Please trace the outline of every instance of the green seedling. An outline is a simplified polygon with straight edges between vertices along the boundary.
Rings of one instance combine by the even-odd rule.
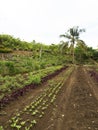
[[[48,105],[47,103],[46,107],[50,106]]]
[[[32,120],[31,123],[32,124],[34,125],[38,122],[36,120]]]
[[[11,124],[11,126],[12,128],[16,128],[17,130],[21,130],[19,129],[23,126],[19,125],[16,125],[18,124],[15,123]]]
[[[17,130],[20,130],[22,126],[20,125],[16,125]]]
[[[43,115],[46,113],[42,112],[42,116]]]
[[[45,105],[45,102],[43,102],[43,105]]]
[[[13,117],[11,121],[10,119],[11,125],[9,125],[13,128],[17,128],[17,130],[19,130],[21,126],[16,124],[18,123],[18,121],[22,118],[17,118],[16,120],[16,117]]]
[[[30,128],[29,127],[25,127],[25,130],[30,130]]]
[[[30,107],[33,109],[35,109],[35,106]]]
[[[12,128],[15,128],[17,124],[16,122],[13,122],[11,125]]]
[[[24,109],[24,111],[27,111],[28,110],[30,106],[26,106]]]
[[[17,117],[21,116],[20,115],[20,113],[16,114]]]
[[[30,130],[33,126],[33,124],[30,124],[29,128]]]
[[[42,116],[44,115],[39,115],[40,118],[44,117]]]
[[[20,123],[23,127],[25,125],[26,121],[23,121]]]
[[[0,125],[0,130],[4,130],[2,125],[1,127]]]
[[[43,110],[47,109],[47,107],[42,107],[42,111]]]
[[[32,109],[27,110],[30,112],[32,112]]]
[[[16,120],[16,116],[14,117],[12,117],[11,120],[15,121]]]
[[[34,117],[36,114],[35,110],[32,114]]]
[[[32,113],[33,116],[37,114],[38,112],[38,110],[36,110],[33,112]]]

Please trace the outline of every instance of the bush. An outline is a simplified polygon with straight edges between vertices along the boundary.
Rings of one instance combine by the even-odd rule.
[[[34,83],[35,84],[39,84],[41,81],[41,76],[39,75],[33,75],[31,72],[28,79],[29,84]]]
[[[0,74],[2,75],[6,75],[8,72],[8,70],[6,66],[5,67],[5,62],[1,61],[0,62]]]
[[[14,64],[15,63],[11,62],[7,61],[9,62],[5,62],[5,66],[8,68],[9,72],[9,74],[14,74],[15,73],[15,69]]]
[[[4,48],[0,48],[0,53],[11,53],[12,51],[12,49]]]
[[[35,75],[32,80],[33,83],[36,84],[40,84],[41,80],[41,77],[39,75]]]

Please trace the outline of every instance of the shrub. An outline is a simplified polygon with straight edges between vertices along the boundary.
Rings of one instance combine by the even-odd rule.
[[[14,63],[12,62],[7,61],[6,63],[5,61],[5,65],[8,69],[10,74],[14,74],[15,72],[15,70]]]
[[[0,48],[0,53],[11,53],[12,51],[12,49],[4,48]]]

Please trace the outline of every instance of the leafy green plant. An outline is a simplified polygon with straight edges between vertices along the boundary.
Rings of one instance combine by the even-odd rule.
[[[32,124],[34,125],[38,123],[37,122],[36,120],[32,120],[31,123]]]
[[[36,75],[32,77],[32,83],[36,84],[40,84],[41,80],[41,79],[40,75]]]
[[[25,130],[30,130],[30,127],[27,127],[26,125]]]
[[[0,130],[4,130],[3,126],[0,126]]]
[[[20,123],[23,127],[25,125],[26,121],[23,121]]]

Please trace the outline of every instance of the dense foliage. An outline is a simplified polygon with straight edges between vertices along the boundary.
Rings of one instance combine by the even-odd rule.
[[[4,35],[0,35],[0,74],[5,75],[11,75],[19,73],[24,73],[39,69],[41,69],[49,66],[58,65],[64,64],[73,63],[73,56],[72,58],[73,52],[73,46],[70,42],[70,45],[69,42],[65,42],[63,41],[58,44],[44,45],[46,44],[38,43],[34,40],[31,42],[22,41],[18,38],[14,38],[13,36],[2,34]],[[87,46],[84,41],[80,40],[77,40],[76,46],[74,48],[74,57],[75,63],[80,63],[78,64],[84,63],[82,64],[87,63],[92,60],[97,61],[98,61],[98,51],[92,48]],[[67,37],[67,33],[65,36]],[[69,30],[71,31],[73,30]],[[69,32],[71,33],[73,32]]]
[[[79,37],[79,33],[83,30],[72,30],[75,28],[71,28],[68,34],[72,34],[70,35],[64,35],[62,36],[67,37],[70,41],[66,42],[62,41],[58,44],[44,45],[46,44],[38,43],[34,40],[31,42],[22,41],[18,38],[14,38],[13,36],[7,35],[0,35],[0,109],[1,109],[7,104],[11,101],[18,98],[19,96],[23,96],[26,92],[33,88],[38,87],[38,85],[43,83],[55,76],[61,72],[65,69],[67,70],[67,65],[78,64],[93,64],[93,65],[98,63],[98,50],[93,49],[92,47],[88,47],[84,41],[78,39]],[[17,114],[9,120],[8,125],[6,128],[19,129],[23,127],[23,129],[28,130],[30,129],[37,124],[37,120],[35,119],[39,119],[42,118],[45,112],[49,105],[52,105],[56,98],[56,96],[63,85],[65,78],[66,72],[63,76],[59,76],[59,80],[57,80],[57,82],[53,82],[55,81],[49,83],[49,87],[33,102],[32,101],[31,105],[25,107],[22,112],[21,112]],[[91,76],[95,78],[94,79],[98,80],[98,76],[97,72],[93,71],[90,71]],[[29,126],[28,123],[28,119],[26,120],[22,117],[26,114],[28,114],[30,118],[29,121]],[[73,67],[69,67],[68,73],[72,73]],[[3,126],[0,126],[0,130],[3,130]],[[31,121],[31,116],[34,117]],[[21,122],[20,120],[20,116],[22,120]],[[74,60],[73,58],[74,55]]]

